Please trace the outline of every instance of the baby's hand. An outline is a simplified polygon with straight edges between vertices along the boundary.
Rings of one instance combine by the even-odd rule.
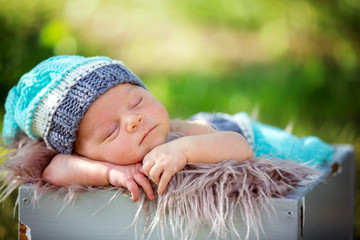
[[[158,193],[162,194],[171,178],[175,173],[181,170],[185,167],[188,158],[186,152],[186,147],[180,139],[171,142],[160,145],[155,148],[146,155],[143,160],[143,169],[145,173],[152,181],[158,185]]]
[[[124,166],[118,165],[113,165],[110,169],[108,175],[108,180],[111,185],[118,186],[122,186],[127,188],[131,192],[132,196],[132,201],[137,201],[139,196],[139,189],[138,185],[140,185],[143,189],[149,198],[149,199],[154,200],[155,198],[153,190],[149,181],[144,174],[141,162],[136,164],[128,165]]]

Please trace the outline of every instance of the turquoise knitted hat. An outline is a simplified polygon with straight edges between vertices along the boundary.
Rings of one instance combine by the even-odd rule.
[[[109,89],[121,83],[131,83],[145,88],[141,80],[125,67],[122,62],[105,57],[59,56],[54,56],[42,62],[29,72],[22,76],[18,84],[11,89],[6,99],[5,108],[6,112],[4,117],[3,128],[3,134],[4,140],[8,142],[17,136],[20,131],[24,131],[28,136],[34,139],[42,138],[48,147],[51,147],[64,154],[71,154],[73,150],[73,144],[76,139],[76,132],[79,126],[80,121],[83,117],[86,111],[95,100]]]

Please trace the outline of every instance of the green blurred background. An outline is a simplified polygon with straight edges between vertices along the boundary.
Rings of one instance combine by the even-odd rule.
[[[0,115],[4,113],[3,104],[8,91],[22,75],[44,59],[57,54],[104,55],[123,60],[129,68],[142,78],[153,93],[168,109],[172,118],[185,118],[199,111],[217,111],[231,113],[242,111],[250,112],[260,121],[283,128],[291,127],[297,136],[316,135],[328,142],[353,144],[356,150],[357,166],[356,173],[359,177],[360,124],[360,0],[335,0],[331,1],[297,0],[288,1],[278,0],[160,0],[156,1],[82,0],[55,1],[43,0],[0,0]],[[17,239],[17,218],[12,216],[12,208],[16,195],[0,207],[0,239]],[[357,187],[355,203],[355,238],[360,238],[360,193]]]

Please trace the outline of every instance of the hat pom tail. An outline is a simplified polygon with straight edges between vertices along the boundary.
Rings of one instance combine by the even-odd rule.
[[[10,91],[6,100],[5,107],[6,112],[4,116],[3,125],[3,131],[2,131],[4,142],[7,144],[12,144],[12,139],[16,138],[16,137],[20,130],[20,128],[15,119],[15,111],[14,111],[16,103],[18,96],[16,87],[13,87]]]

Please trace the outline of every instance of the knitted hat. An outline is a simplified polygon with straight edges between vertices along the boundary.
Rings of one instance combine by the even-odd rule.
[[[130,83],[145,88],[141,80],[125,67],[123,63],[106,57],[93,57],[87,58],[79,56],[54,56],[42,62],[29,72],[22,76],[18,84],[11,89],[6,99],[5,108],[6,112],[4,117],[3,128],[3,136],[6,141],[16,137],[21,130],[25,132],[28,136],[34,139],[42,138],[48,147],[52,147],[58,151],[65,154],[71,154],[73,151],[73,144],[76,139],[76,132],[79,126],[80,121],[84,116],[85,112],[96,99],[112,87],[122,83]]]

